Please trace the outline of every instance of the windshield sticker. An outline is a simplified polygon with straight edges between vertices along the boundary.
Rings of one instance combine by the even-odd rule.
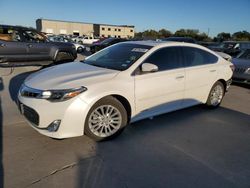
[[[132,51],[134,52],[138,52],[145,53],[149,50],[148,49],[138,48],[133,48]]]
[[[123,67],[127,67],[129,65],[125,64],[120,65]]]

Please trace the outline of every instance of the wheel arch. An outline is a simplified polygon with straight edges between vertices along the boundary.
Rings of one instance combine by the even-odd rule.
[[[112,97],[119,101],[124,107],[127,113],[128,121],[127,123],[129,123],[131,119],[132,113],[132,106],[127,98],[125,97],[120,94],[109,94],[102,96],[97,99],[91,103],[91,105],[88,110],[89,111],[93,105],[94,105],[99,101],[107,97]]]
[[[127,113],[128,121],[127,123],[129,123],[131,119],[132,109],[130,104],[128,100],[123,96],[116,94],[112,94],[114,95],[110,95],[115,98],[120,102],[121,102],[121,103],[124,107]]]
[[[223,79],[220,79],[215,82],[216,83],[217,82],[221,82],[222,83],[224,87],[224,91],[226,91],[227,86],[227,82]]]

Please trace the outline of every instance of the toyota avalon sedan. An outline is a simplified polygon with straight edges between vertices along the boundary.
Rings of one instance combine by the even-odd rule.
[[[44,69],[31,75],[26,79],[21,87],[18,95],[20,111],[26,118],[32,127],[43,135],[59,139],[84,135],[85,134],[95,140],[99,141],[112,138],[122,132],[129,123],[168,112],[184,108],[203,103],[212,108],[218,107],[222,101],[223,97],[229,86],[233,71],[232,72],[233,65],[212,51],[196,44],[172,42],[137,41],[131,41],[116,44],[102,50],[86,58],[84,62],[70,63],[56,66]]]

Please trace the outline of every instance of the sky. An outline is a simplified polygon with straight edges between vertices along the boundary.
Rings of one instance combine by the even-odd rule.
[[[35,20],[39,18],[53,19],[69,21],[77,21],[82,22],[126,25],[134,25],[137,32],[146,30],[147,29],[153,29],[157,30],[164,28],[174,32],[179,29],[197,29],[201,32],[209,33],[209,36],[215,36],[221,32],[228,32],[232,33],[244,30],[250,32],[250,0],[165,0],[143,0],[112,0],[87,0],[89,1],[81,0],[0,0],[0,24],[18,25],[36,27]]]

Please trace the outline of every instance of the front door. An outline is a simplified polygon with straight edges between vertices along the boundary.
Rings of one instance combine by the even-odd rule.
[[[26,47],[23,43],[19,31],[12,27],[2,26],[0,26],[0,63],[9,62],[16,62],[25,61],[26,59]]]
[[[29,58],[30,61],[45,61],[52,60],[52,58],[50,55],[51,44],[48,42],[44,36],[34,30],[22,30],[22,34],[25,41],[26,49],[27,47],[27,54]]]
[[[141,72],[135,75],[135,96],[136,110],[138,114],[144,111],[151,111],[156,114],[161,111],[165,111],[165,112],[180,108],[184,94],[185,78],[185,72],[180,57],[181,49],[178,47],[166,47],[158,50],[148,57],[144,62],[154,64],[158,66],[158,71],[150,73],[143,73]]]

